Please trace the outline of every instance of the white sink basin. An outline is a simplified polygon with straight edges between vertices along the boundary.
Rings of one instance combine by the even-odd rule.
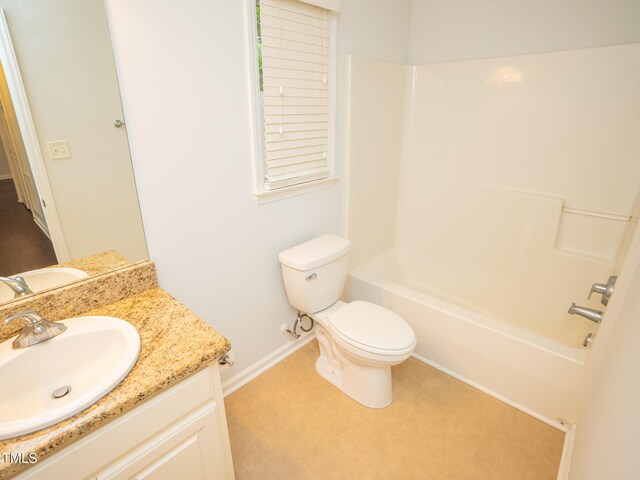
[[[79,269],[62,267],[54,267],[29,271],[17,275],[22,276],[32,291],[35,293],[66,284],[88,277],[87,273]],[[14,291],[4,283],[0,282],[0,302],[10,300],[14,298]]]
[[[11,438],[38,430],[70,417],[96,402],[121,382],[136,362],[140,348],[140,338],[135,328],[127,322],[112,317],[88,316],[61,321],[68,327],[66,331],[51,339],[39,344],[16,350],[12,349],[12,338],[0,344],[0,440]],[[58,394],[64,393],[65,387],[70,387],[70,392],[60,398],[52,398],[54,391],[61,389]]]

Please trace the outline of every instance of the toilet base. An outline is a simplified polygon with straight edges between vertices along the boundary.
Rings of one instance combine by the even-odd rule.
[[[384,408],[392,404],[391,367],[376,368],[372,367],[363,367],[356,365],[346,365],[344,370],[337,370],[331,367],[324,357],[320,356],[316,362],[316,370],[319,375],[338,388],[353,399],[365,406],[371,408]]]
[[[361,404],[371,408],[384,408],[392,403],[392,379],[390,366],[369,366],[356,364],[345,355],[340,353],[336,354],[335,350],[326,337],[326,332],[321,326],[316,333],[321,353],[316,362],[316,370],[319,375]]]

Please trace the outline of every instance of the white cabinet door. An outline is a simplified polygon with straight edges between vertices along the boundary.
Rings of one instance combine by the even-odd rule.
[[[223,445],[219,433],[217,407],[215,403],[211,403],[166,430],[97,475],[97,480],[173,480],[182,478],[192,480],[221,480],[225,478]]]
[[[193,480],[207,480],[206,471],[200,446],[201,440],[197,434],[187,439],[167,453],[162,456],[155,462],[133,476],[137,480],[159,480],[185,478]]]

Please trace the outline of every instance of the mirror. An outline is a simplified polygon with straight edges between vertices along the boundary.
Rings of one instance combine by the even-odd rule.
[[[103,0],[0,0],[4,18],[0,18],[0,227],[0,278],[55,265],[74,267],[91,276],[107,272],[148,258],[129,151],[108,26]],[[78,279],[65,276],[64,284]],[[6,282],[0,282],[0,288],[8,288]]]

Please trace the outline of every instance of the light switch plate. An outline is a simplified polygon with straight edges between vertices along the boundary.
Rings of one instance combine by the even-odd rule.
[[[71,154],[67,140],[61,140],[57,141],[53,141],[47,142],[50,158],[54,160],[57,159],[62,159],[71,158]]]

